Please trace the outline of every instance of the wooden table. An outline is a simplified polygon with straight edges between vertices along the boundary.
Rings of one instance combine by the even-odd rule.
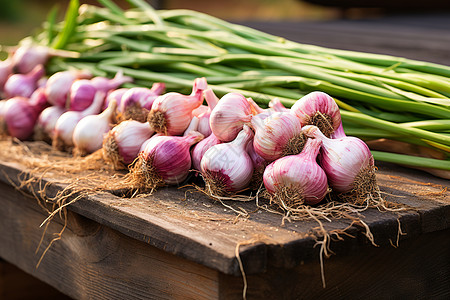
[[[377,247],[373,246],[364,235],[361,227],[351,227],[341,240],[332,242],[330,246],[335,254],[323,261],[326,289],[322,287],[319,248],[310,230],[318,224],[312,221],[298,221],[281,225],[281,216],[261,210],[251,213],[249,218],[236,218],[236,214],[217,202],[187,189],[164,188],[145,198],[121,198],[107,191],[97,192],[81,199],[68,206],[67,224],[55,217],[47,228],[42,245],[35,254],[44,229],[39,226],[48,215],[29,194],[41,188],[36,184],[23,188],[20,192],[14,188],[30,170],[22,164],[0,156],[0,257],[73,298],[88,299],[242,299],[243,279],[236,254],[238,248],[248,284],[247,297],[251,299],[298,299],[425,298],[441,299],[450,298],[450,206],[449,181],[436,178],[426,173],[389,164],[378,164],[378,180],[385,199],[409,205],[415,209],[399,213],[386,212],[370,209],[362,213],[364,222],[369,225]],[[269,26],[265,23],[250,23],[254,27],[307,42],[351,49],[388,53],[450,64],[448,54],[450,39],[448,28],[415,28],[407,22],[391,21],[391,23],[345,21],[325,23],[280,23]],[[50,176],[45,176],[41,183],[51,183],[45,192],[50,195],[55,194],[65,186]],[[36,266],[45,248],[65,224],[67,226],[61,238],[50,247],[37,269]],[[327,230],[346,228],[351,222],[344,220],[333,220],[325,224]],[[255,211],[256,205],[252,202],[238,204],[248,211]],[[0,298],[2,298],[2,287],[0,278]],[[399,225],[403,234],[399,236]]]

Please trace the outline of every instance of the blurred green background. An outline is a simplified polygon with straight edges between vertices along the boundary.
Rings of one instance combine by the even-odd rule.
[[[185,8],[200,11],[233,22],[261,20],[276,21],[280,20],[289,21],[309,21],[342,19],[377,18],[394,13],[408,13],[412,10],[416,13],[421,13],[431,8],[438,12],[443,12],[442,8],[450,9],[450,0],[326,0],[232,0],[222,1],[200,0],[148,0],[154,7],[162,9]],[[58,20],[62,20],[69,0],[0,0],[0,45],[14,45],[24,37],[30,35],[42,24],[51,8],[55,5],[59,5],[59,16]],[[112,0],[124,8],[128,8],[130,4],[125,0]],[[80,3],[99,5],[96,0],[80,0]],[[364,7],[360,6],[375,6],[379,8]],[[312,3],[321,3],[326,5],[322,6]],[[359,7],[355,8],[355,2]]]
[[[177,8],[188,8],[207,13],[230,21],[251,20],[316,20],[333,19],[341,17],[341,12],[339,9],[319,6],[296,0],[280,0],[276,1],[268,0],[229,0],[225,2],[201,0],[192,0],[188,1],[176,0],[166,0],[164,1],[148,1],[157,7],[166,9]],[[33,33],[41,24],[45,20],[48,13],[55,4],[59,6],[59,20],[63,20],[64,12],[69,0],[0,0],[0,44],[5,45],[14,45],[24,37]],[[114,1],[124,8],[129,7],[128,3],[123,0]],[[97,1],[80,0],[80,3],[86,3],[99,5]],[[353,16],[358,18],[358,12],[354,11]]]

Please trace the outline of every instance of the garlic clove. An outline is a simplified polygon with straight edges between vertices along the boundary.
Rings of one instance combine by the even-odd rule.
[[[26,43],[15,50],[12,56],[12,60],[13,68],[16,73],[20,73],[24,74],[29,72],[39,65],[43,65],[47,62],[49,55],[49,48],[44,46],[34,45],[30,43]]]
[[[49,142],[53,139],[54,131],[55,126],[58,119],[66,110],[63,108],[56,106],[52,106],[43,110],[40,114],[34,129],[34,133],[33,140],[40,140],[44,141]]]
[[[74,130],[76,126],[81,119],[86,116],[95,114],[99,113],[104,100],[105,94],[102,92],[97,92],[93,102],[88,108],[81,112],[75,111],[68,111],[62,114],[58,119],[55,126],[53,141],[52,143],[55,148],[59,150],[68,150],[72,148],[74,144],[72,139]]]

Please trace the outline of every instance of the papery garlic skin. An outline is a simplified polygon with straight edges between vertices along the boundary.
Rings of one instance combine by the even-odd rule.
[[[5,94],[9,97],[24,97],[29,98],[37,88],[37,83],[40,78],[45,74],[45,70],[42,65],[38,65],[32,70],[28,73],[24,74],[14,74],[9,77],[6,82],[4,86],[4,90]]]
[[[249,103],[251,107],[252,113],[254,115],[256,115],[267,112],[269,110],[267,109],[263,109],[260,107],[258,105],[252,98],[247,98],[247,100]]]
[[[51,141],[53,139],[54,129],[57,121],[62,114],[66,112],[66,109],[56,106],[51,106],[43,110],[40,114],[34,129],[35,132],[34,139],[37,140]]]
[[[344,131],[342,121],[341,124],[339,126],[331,136],[331,138],[335,139],[339,138],[346,137],[346,135]]]
[[[106,93],[111,90],[113,90],[117,88],[121,85],[125,83],[133,82],[133,78],[128,76],[124,76],[122,70],[120,70],[120,71],[116,73],[115,77],[112,79],[100,76],[92,78],[91,81],[94,87],[99,91]]]
[[[234,140],[228,143],[217,144],[208,149],[204,154],[200,164],[202,175],[211,194],[220,196],[237,192],[244,189],[249,185],[253,172],[253,164],[246,150],[253,137],[253,132],[246,124]]]
[[[116,111],[119,111],[120,113],[120,107],[123,96],[129,89],[130,88],[121,88],[113,90],[112,90],[108,92],[103,105],[102,110],[105,110],[108,106],[111,101],[114,100],[116,101],[117,105]]]
[[[79,79],[83,79],[90,78],[92,75],[84,71],[64,71],[58,72],[50,76],[46,83],[45,87],[45,91],[48,101],[52,105],[59,106],[63,108],[67,108],[68,104],[68,95],[72,85],[75,80]]]
[[[278,98],[273,98],[269,103],[269,108],[276,112],[288,112],[291,110],[287,108],[282,104],[280,99]]]
[[[130,88],[123,96],[118,110],[120,113],[120,119],[122,120],[133,119],[141,122],[145,122],[147,120],[147,116],[152,107],[154,102],[161,94],[165,89],[165,83],[154,83],[151,89],[146,88],[142,87],[138,87]]]
[[[321,141],[314,139],[308,139],[303,150],[300,154],[283,157],[273,162],[267,166],[263,176],[264,185],[269,193],[273,196],[275,201],[282,206],[281,199],[288,207],[294,207],[304,204],[313,205],[318,203],[324,198],[328,191],[327,177],[323,169],[317,164],[316,159],[318,153],[321,145]]]
[[[208,89],[204,91],[204,97],[208,105],[206,110],[200,113],[199,112],[198,119],[199,117],[198,131],[204,135],[205,137],[209,136],[212,132],[210,124],[210,116],[212,111],[215,107],[217,104],[219,100],[217,96],[214,93],[212,89]]]
[[[1,95],[2,90],[3,92],[4,86],[8,78],[12,73],[12,60],[9,56],[6,60],[0,61],[0,97]]]
[[[24,74],[28,73],[32,70],[38,65],[43,65],[47,62],[49,55],[49,48],[44,46],[35,45],[28,43],[17,48],[12,56],[12,60],[13,66],[15,72]]]
[[[363,141],[358,138],[347,136],[335,139],[329,139],[315,126],[306,126],[302,129],[306,135],[322,141],[322,146],[320,158],[320,163],[327,175],[329,183],[332,188],[335,192],[342,193],[350,192],[352,189],[356,188],[355,183],[355,179],[362,171],[374,168],[374,160],[369,148]]]
[[[295,115],[287,113],[275,112],[268,117],[262,120],[259,118],[253,118],[252,122],[252,126],[255,130],[255,137],[253,143],[256,153],[266,160],[270,162],[287,155],[291,155],[300,153],[303,147],[305,140],[303,136],[301,122]]]
[[[139,155],[140,158],[147,163],[152,165],[151,167],[162,180],[165,184],[172,185],[178,184],[184,181],[188,176],[191,165],[191,159],[189,150],[192,145],[203,139],[203,135],[197,132],[191,132],[189,135],[181,137],[177,136],[170,136],[156,135],[149,139],[143,151]]]
[[[133,162],[137,157],[144,142],[148,140],[153,134],[149,124],[147,122],[143,123],[133,120],[127,120],[122,122],[109,131],[103,142],[103,149],[104,157],[117,164],[122,163],[123,165],[127,165]],[[115,153],[111,153],[111,151],[115,151]]]
[[[62,114],[58,119],[55,126],[54,132],[53,143],[52,143],[55,148],[61,150],[67,149],[73,146],[73,133],[76,126],[80,120],[86,116],[95,114],[99,113],[104,100],[105,94],[102,92],[97,92],[93,102],[88,108],[81,112],[75,111],[68,111]]]
[[[290,112],[294,114],[301,120],[302,126],[309,125],[313,125],[318,126],[321,131],[329,138],[341,123],[341,117],[339,108],[333,98],[323,92],[311,92],[295,102],[290,111]]]
[[[112,101],[106,110],[98,115],[90,115],[86,116],[79,121],[76,126],[73,133],[72,140],[78,155],[84,155],[92,153],[102,148],[102,145],[104,137],[109,131],[111,127],[113,116],[117,105],[115,101]]]
[[[152,108],[148,116],[148,120],[152,128],[156,132],[168,135],[181,135],[187,129],[192,117],[192,111],[196,108],[200,106],[203,100],[203,92],[207,87],[206,78],[197,78],[194,82],[193,89],[191,95],[187,96],[174,92],[170,92],[158,97],[153,103]]]
[[[209,150],[211,147],[222,143],[214,134],[210,134],[210,135],[195,145],[191,151],[192,163],[194,169],[200,171],[201,171],[201,161],[203,157],[207,150]]]
[[[46,106],[46,98],[40,96],[41,91],[37,91],[36,95],[33,98],[29,99],[22,97],[15,97],[6,101],[2,110],[4,125],[9,135],[18,139],[23,140],[30,138],[33,132],[35,124],[40,113]]]
[[[236,138],[238,134],[242,129],[244,125],[249,123],[253,116],[250,104],[244,96],[238,93],[228,93],[222,97],[211,113],[210,118],[210,125],[213,134],[223,142],[229,142]]]
[[[81,111],[85,109],[91,105],[97,91],[97,90],[91,82],[90,80],[84,79],[81,79],[74,81],[70,89],[69,94],[70,104],[68,109],[76,111]]]

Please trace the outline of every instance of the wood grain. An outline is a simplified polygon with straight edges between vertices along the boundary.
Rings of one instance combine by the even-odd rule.
[[[15,266],[0,259],[0,299],[11,300],[23,300],[27,299],[42,300],[54,299],[65,300],[72,299],[34,277],[24,272]]]
[[[272,268],[263,274],[247,276],[248,284],[247,299],[448,299],[450,295],[450,238],[450,229],[419,236],[421,237],[403,242],[398,248],[388,247],[375,248],[369,247],[334,256],[325,261],[324,265],[327,288],[323,288],[320,281],[315,280],[320,276],[320,268],[317,262],[304,262],[296,267],[289,269]],[[221,299],[242,299],[243,282],[241,278],[222,274],[220,278]]]
[[[36,265],[43,251],[55,234],[61,231],[64,222],[55,219],[50,225],[45,235],[44,242],[38,253],[35,254],[43,229],[38,226],[46,216],[34,199],[24,197],[8,185],[0,183],[2,208],[0,212],[0,256],[34,276],[52,285],[59,290],[76,299],[214,299],[218,296],[217,272],[200,265],[172,255],[131,238],[100,224],[69,211],[67,226],[62,238],[51,247],[37,270]]]

